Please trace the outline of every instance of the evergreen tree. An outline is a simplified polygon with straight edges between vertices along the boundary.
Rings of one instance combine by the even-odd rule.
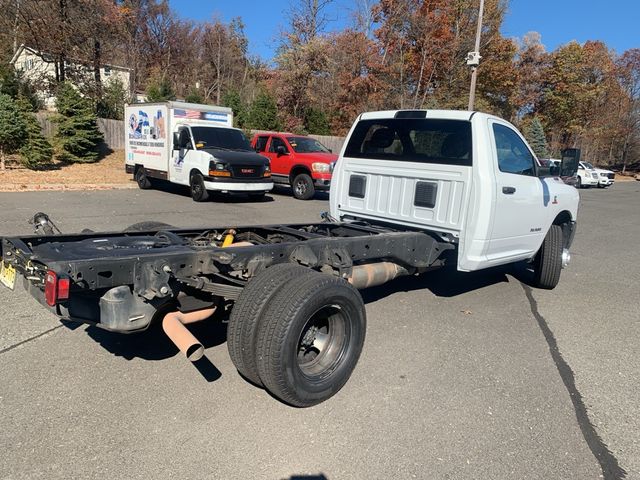
[[[330,129],[329,122],[325,113],[321,110],[311,107],[306,109],[304,117],[304,127],[309,134],[324,135],[330,135]]]
[[[189,91],[185,98],[185,101],[191,103],[202,104],[204,103],[204,99],[197,89],[194,88]]]
[[[263,130],[272,130],[276,131],[281,129],[281,124],[278,118],[278,109],[274,98],[265,91],[261,91],[257,96],[250,108],[247,122],[247,126],[254,129]]]
[[[109,82],[103,90],[103,95],[97,106],[97,113],[99,117],[121,120],[124,118],[124,106],[129,100],[129,95],[122,82],[116,78]]]
[[[244,104],[238,91],[236,90],[229,90],[222,96],[222,105],[232,109],[234,116],[234,125],[238,128],[247,128],[247,119],[248,113],[246,105]]]
[[[527,140],[538,158],[549,158],[549,150],[542,124],[537,116],[534,116],[532,120],[525,129],[524,133]]]
[[[90,100],[82,97],[78,91],[68,83],[62,83],[58,90],[56,104],[58,112],[54,120],[57,125],[55,140],[57,156],[61,161],[71,163],[90,163],[98,160],[98,147],[103,137],[97,126],[97,119]]]
[[[146,94],[147,102],[151,103],[154,102],[162,102],[176,99],[176,95],[170,82],[165,76],[157,77],[159,76],[153,76],[150,80],[146,90]]]
[[[19,96],[16,102],[18,108],[21,112],[25,123],[25,140],[19,151],[23,165],[30,169],[34,169],[50,163],[53,153],[53,149],[50,143],[42,133],[42,129],[33,111],[33,107],[27,98],[23,96]]]
[[[13,99],[8,94],[0,94],[0,169],[5,171],[6,165],[6,155],[13,153],[23,144],[25,136],[25,123],[22,114]]]

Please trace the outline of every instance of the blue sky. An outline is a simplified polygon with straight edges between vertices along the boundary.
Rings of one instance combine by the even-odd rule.
[[[510,0],[507,17],[502,29],[504,35],[510,37],[521,37],[529,31],[538,31],[542,37],[542,42],[549,51],[570,41],[602,40],[619,53],[630,48],[640,48],[640,29],[637,24],[640,19],[640,0]],[[242,17],[250,44],[250,53],[261,56],[264,60],[270,60],[276,48],[279,33],[287,23],[287,11],[294,0],[230,1],[226,0],[170,0],[172,7],[180,16],[197,20],[206,20],[216,16],[227,22],[234,17]],[[335,0],[328,14],[332,21],[328,25],[328,30],[338,30],[350,24],[355,0]]]

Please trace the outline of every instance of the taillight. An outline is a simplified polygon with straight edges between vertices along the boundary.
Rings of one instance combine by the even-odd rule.
[[[50,306],[55,306],[58,301],[63,300],[67,300],[69,297],[70,279],[66,277],[58,277],[54,271],[48,270],[45,276],[45,288],[44,290],[46,303]]]

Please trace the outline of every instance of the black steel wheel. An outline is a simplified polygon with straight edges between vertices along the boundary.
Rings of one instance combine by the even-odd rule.
[[[338,392],[348,380],[356,365],[363,347],[366,328],[366,314],[362,299],[358,291],[344,280],[332,276],[312,272],[304,277],[289,280],[271,300],[259,325],[257,340],[257,363],[259,375],[264,385],[272,394],[286,403],[299,407],[308,407],[323,402]]]
[[[153,185],[152,181],[146,174],[144,167],[140,166],[135,170],[134,178],[140,189],[151,189]]]
[[[203,202],[208,200],[209,194],[204,184],[204,180],[202,175],[198,172],[193,172],[190,176],[190,186],[191,196],[194,201],[199,202]]]
[[[312,270],[296,264],[285,263],[272,266],[261,272],[248,282],[233,307],[229,320],[227,334],[227,344],[230,357],[239,373],[256,385],[262,385],[259,375],[256,360],[256,342],[258,326],[263,314],[274,295],[287,283],[294,278],[301,278]]]
[[[306,173],[302,173],[294,177],[292,184],[293,194],[295,198],[303,200],[308,200],[312,198],[315,193],[315,189],[312,178]]]

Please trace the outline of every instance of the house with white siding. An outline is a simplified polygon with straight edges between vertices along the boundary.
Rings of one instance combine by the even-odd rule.
[[[21,73],[23,79],[29,80],[35,89],[37,94],[42,100],[46,108],[50,110],[55,110],[55,95],[52,88],[56,79],[56,67],[54,56],[45,52],[42,52],[22,44],[15,53],[10,63],[16,71]],[[131,68],[107,64],[103,64],[100,68],[100,75],[102,86],[107,86],[116,79],[120,80],[125,90],[130,92],[131,84]],[[94,77],[94,70],[91,64],[69,59],[65,65],[65,71],[69,71],[68,80],[72,83],[80,81],[91,82]]]

